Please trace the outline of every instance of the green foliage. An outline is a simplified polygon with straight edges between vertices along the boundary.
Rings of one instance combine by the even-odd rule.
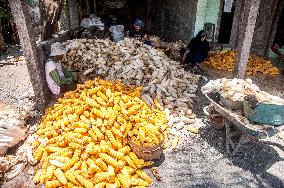
[[[10,20],[12,17],[9,5],[8,0],[0,0],[0,18],[4,20],[7,19],[5,20]]]
[[[11,10],[10,9],[8,0],[0,0],[0,18],[4,20],[11,20],[12,18]],[[26,0],[26,2],[28,5],[33,7],[34,5],[35,7],[35,3],[34,0]]]

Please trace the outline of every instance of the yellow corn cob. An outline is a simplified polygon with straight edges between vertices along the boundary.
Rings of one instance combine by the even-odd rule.
[[[134,163],[138,168],[142,167],[143,163],[144,165],[144,160],[143,159],[139,159],[134,152],[130,152],[129,155],[129,156]]]
[[[93,160],[89,158],[86,162],[88,164],[90,171],[90,173],[94,173],[99,172],[101,171],[100,167],[97,166],[94,160]]]
[[[106,163],[100,158],[98,158],[95,162],[97,166],[99,166],[103,171],[107,171],[108,169]]]
[[[43,147],[38,148],[34,153],[33,156],[36,161],[39,161],[41,158],[45,150]]]
[[[126,146],[124,147],[120,149],[119,148],[119,152],[123,153],[124,154],[128,154],[131,150],[132,149],[128,146]]]
[[[46,171],[47,171],[45,167],[44,169],[42,169],[40,176],[40,184],[44,184],[46,177]]]
[[[75,128],[74,131],[76,133],[81,133],[82,134],[87,132],[88,130],[84,128]]]
[[[34,183],[36,183],[36,184],[40,182],[40,180],[42,169],[39,169],[36,173],[33,179]]]
[[[74,157],[69,161],[67,162],[60,168],[65,171],[71,168],[79,159],[79,157]]]
[[[104,181],[108,181],[112,176],[109,172],[102,172],[95,174],[95,184],[97,184]]]
[[[124,155],[124,153],[117,151],[113,150],[115,149],[109,148],[108,147],[108,152],[111,156],[116,158],[119,159],[123,159]]]
[[[150,184],[146,181],[142,179],[138,178],[131,177],[131,182],[133,186],[143,186],[148,187]]]
[[[63,184],[59,181],[57,180],[53,180],[51,181],[47,181],[45,185],[46,188],[56,188],[62,185]]]
[[[74,173],[76,174],[74,174],[79,183],[80,183],[86,187],[87,188],[93,188],[94,186],[94,184],[92,183],[93,182],[83,177],[76,172]]]
[[[124,176],[126,175],[119,174],[117,175],[119,182],[120,180],[121,185],[123,186],[121,187],[130,187],[131,185],[131,181],[130,177]]]
[[[116,161],[118,160],[116,160],[110,156],[104,153],[100,153],[99,156],[102,160],[111,165],[115,167],[116,169],[119,165],[118,162]]]
[[[140,178],[146,181],[147,181],[150,185],[153,181],[150,176],[149,176],[142,170],[137,170],[136,172]]]
[[[97,184],[96,184],[94,188],[105,188],[106,184],[106,182],[101,182]]]
[[[75,185],[79,185],[78,181],[77,181],[73,170],[68,170],[70,171],[65,172],[65,175],[66,179]]]
[[[58,168],[54,171],[54,174],[56,177],[62,184],[66,185],[67,184],[67,180],[63,172]]]
[[[97,145],[88,145],[86,148],[86,152],[90,154],[96,154],[101,152],[101,147]]]
[[[46,176],[46,180],[51,180],[53,176],[54,172],[56,168],[55,166],[51,165],[52,166],[48,166],[47,169]]]
[[[131,159],[129,156],[124,156],[124,161],[128,164],[130,164],[128,165],[135,169],[137,168],[135,164]]]
[[[118,136],[123,137],[123,135],[120,131],[120,129],[119,131],[116,127],[112,127],[111,130],[114,134]]]
[[[72,168],[73,170],[77,170],[81,167],[82,161],[77,161],[79,162],[76,162]]]
[[[104,136],[99,129],[95,126],[92,127],[93,132],[97,135],[98,140],[100,140],[104,139]]]

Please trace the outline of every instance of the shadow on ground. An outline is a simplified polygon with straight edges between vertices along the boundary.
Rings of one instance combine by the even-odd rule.
[[[8,57],[12,57],[11,56],[15,57],[22,56],[23,54],[22,50],[21,52],[21,47],[16,45],[12,45],[14,46],[9,46],[6,52],[0,52],[0,60],[8,60]]]
[[[228,157],[226,154],[226,150],[225,145],[226,141],[225,136],[225,129],[217,130],[209,125],[207,125],[201,129],[200,136],[203,139],[212,147],[214,148],[224,155],[224,158],[226,158],[230,161],[232,165],[236,166],[244,170],[252,173],[255,180],[254,187],[257,183],[257,187],[284,187],[283,181],[277,177],[267,172],[268,169],[274,164],[280,161],[284,161],[284,160],[275,149],[266,143],[254,142],[249,142],[242,147],[236,155],[232,157]],[[197,113],[198,117],[205,117],[205,114],[203,112],[203,108],[209,104],[204,95],[203,95],[200,90],[197,93],[196,104],[200,104],[194,107],[194,111]],[[250,183],[249,185],[236,184],[230,184],[226,183],[225,187],[229,186],[246,187],[251,187]],[[209,79],[217,79],[212,76],[205,71],[205,76]],[[238,173],[233,173],[232,176],[236,176],[236,178],[245,178]],[[268,81],[266,79],[266,82],[261,84],[266,85],[265,89],[269,89],[267,85],[272,80]],[[201,79],[200,85],[204,85],[207,83]],[[283,146],[276,145],[278,148],[283,149]],[[214,162],[219,163],[219,160],[224,160],[221,158]],[[283,78],[277,78],[277,83]],[[264,78],[259,80],[265,80],[265,76]],[[258,81],[258,83],[262,81]]]

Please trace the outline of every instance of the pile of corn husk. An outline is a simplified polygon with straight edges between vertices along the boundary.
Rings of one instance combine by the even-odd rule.
[[[0,183],[10,180],[19,174],[23,170],[30,159],[32,159],[32,148],[25,144],[21,146],[18,150],[15,155],[7,155],[1,156],[1,155],[5,154],[8,149],[9,148],[14,146],[20,142],[26,139],[27,135],[28,129],[25,125],[25,121],[29,114],[25,111],[21,109],[17,109],[11,106],[5,105],[0,103]],[[28,141],[25,142],[28,143]]]
[[[71,50],[67,51],[65,62],[67,63],[64,65],[73,70],[79,71],[88,79],[93,79],[99,76],[108,80],[119,80],[129,85],[143,86],[143,93],[142,98],[149,104],[153,104],[152,98],[157,98],[163,107],[170,109],[171,113],[178,114],[183,111],[185,112],[192,107],[192,102],[190,98],[195,97],[194,93],[197,91],[199,77],[183,70],[179,63],[171,60],[164,53],[133,39],[126,38],[125,40],[115,43],[109,40],[101,40],[83,39],[68,41],[62,44],[62,45]]]
[[[208,60],[203,63],[204,64],[208,66],[216,69],[229,71],[233,71],[236,61],[236,52],[234,51],[227,51],[223,50],[225,51],[211,53]],[[248,60],[248,66],[246,74],[249,75],[255,75],[257,72],[270,75],[278,75],[279,73],[279,69],[273,66],[272,62],[268,60],[262,58],[255,55],[250,55],[250,56]]]
[[[0,157],[0,184],[6,181],[8,181],[14,178],[23,171],[28,163],[31,165],[35,165],[36,161],[34,161],[32,154],[32,148],[31,143],[35,140],[33,136],[29,136],[26,140],[24,144],[18,148],[17,152],[13,155],[6,155],[2,157]]]
[[[171,58],[175,60],[181,59],[180,58],[180,49],[185,47],[186,46],[184,42],[180,40],[179,41],[171,42],[167,42],[156,36],[150,36],[150,40],[152,44],[153,47],[163,51]]]
[[[273,104],[284,105],[284,101],[281,97],[274,96],[266,92],[260,90],[260,89],[257,85],[253,84],[251,79],[245,79],[247,80],[239,79],[231,79],[221,78],[223,79],[212,80],[204,86],[202,88],[202,92],[205,93],[210,93],[213,91],[217,91],[225,97],[233,101],[244,101],[245,96],[251,96],[251,95],[255,96],[259,103]]]

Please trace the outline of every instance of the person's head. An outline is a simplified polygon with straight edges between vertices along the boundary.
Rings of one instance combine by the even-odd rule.
[[[207,38],[206,32],[204,30],[200,30],[202,31],[199,31],[196,37],[202,41],[206,40]]]
[[[137,18],[134,24],[134,27],[136,31],[140,31],[142,28],[144,24],[142,20],[138,19]]]

